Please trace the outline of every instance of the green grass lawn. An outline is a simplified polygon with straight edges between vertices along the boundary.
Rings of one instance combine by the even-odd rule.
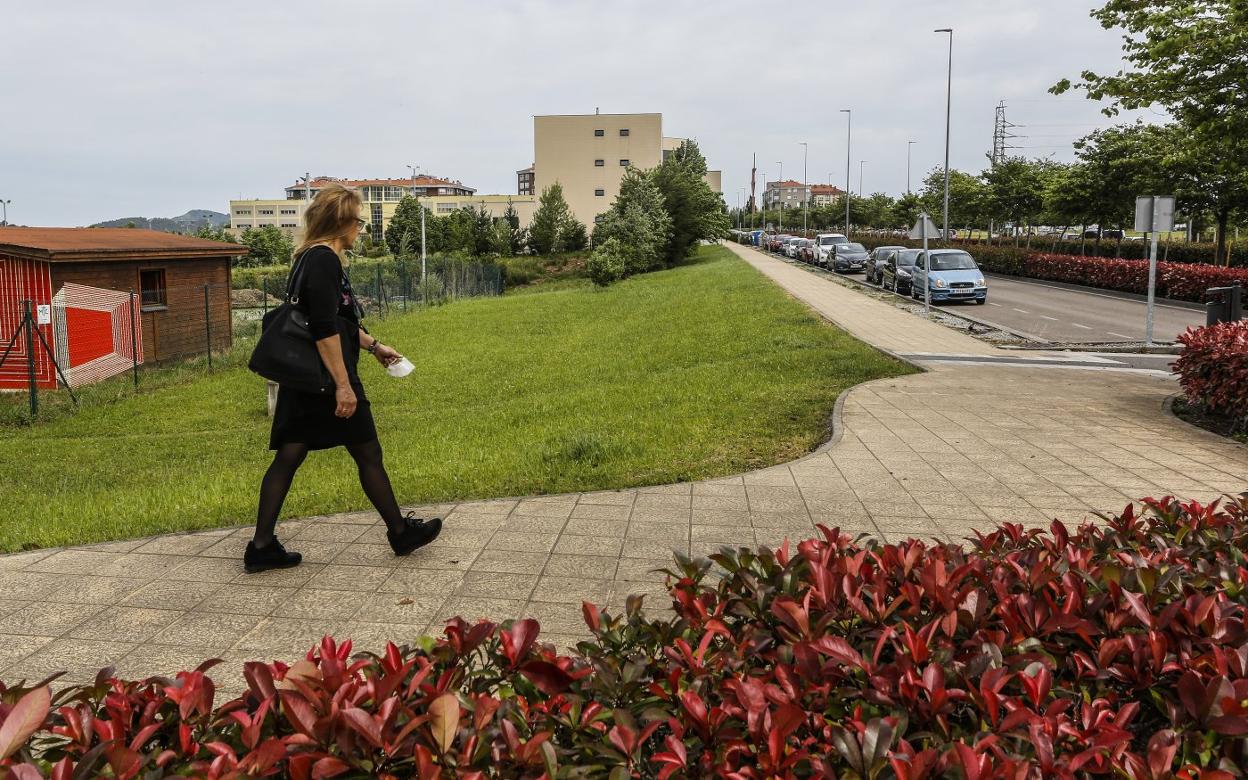
[[[396,491],[402,504],[635,486],[728,475],[796,458],[821,442],[837,395],[857,383],[910,370],[823,322],[726,249],[704,246],[693,263],[634,278],[600,291],[583,282],[491,299],[475,299],[379,321],[371,330],[411,358],[418,370],[406,379],[391,379],[371,360],[361,366]],[[251,522],[259,480],[269,461],[264,382],[242,366],[248,345],[241,343],[214,373],[182,369],[162,378],[163,385],[130,397],[121,378],[96,392],[108,399],[32,426],[0,426],[1,550],[67,545]],[[293,516],[368,508],[348,454],[342,449],[313,453],[297,477],[283,514]]]

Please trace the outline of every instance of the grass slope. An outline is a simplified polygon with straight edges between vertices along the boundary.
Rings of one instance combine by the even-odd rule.
[[[371,360],[361,371],[371,399],[392,480],[402,503],[617,488],[726,475],[793,459],[820,442],[837,395],[853,384],[910,370],[828,325],[725,249],[705,246],[687,266],[633,278],[603,290],[571,284],[542,292],[466,301],[377,323],[374,333],[410,356],[418,370],[404,381],[387,377]],[[34,426],[0,430],[1,550],[56,546],[251,522],[259,480],[268,462],[264,382],[245,370],[236,354],[225,369]],[[284,510],[285,517],[368,508],[345,450],[314,452],[298,475]]]

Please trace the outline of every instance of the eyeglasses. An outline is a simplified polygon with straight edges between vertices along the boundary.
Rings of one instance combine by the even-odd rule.
[[[367,226],[368,223],[362,218],[357,218],[356,221],[358,227],[362,229]]]

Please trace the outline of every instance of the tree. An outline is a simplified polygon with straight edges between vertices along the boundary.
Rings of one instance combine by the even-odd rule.
[[[587,271],[591,279],[596,285],[604,287],[627,275],[627,252],[617,237],[612,237],[595,247],[587,262]]]
[[[385,242],[391,253],[396,256],[420,252],[421,224],[420,212],[423,208],[415,197],[406,194],[399,202],[384,235]],[[426,208],[426,217],[430,216]]]
[[[980,224],[986,214],[987,189],[980,177],[952,168],[949,177],[949,220],[951,228],[958,225],[971,227]],[[923,208],[940,228],[943,217],[944,189],[944,168],[936,167],[931,170],[924,179],[920,197]]]
[[[589,240],[585,224],[569,214],[567,219],[561,227],[560,236],[560,243],[563,251],[579,251],[584,249],[588,246]]]
[[[543,190],[529,228],[529,246],[536,255],[548,255],[562,250],[561,239],[570,218],[570,212],[564,196],[562,185],[556,182]]]
[[[509,198],[507,208],[496,226],[498,253],[505,256],[514,256],[519,254],[523,251],[527,238],[527,231],[520,226],[520,220],[513,204]]]
[[[234,243],[234,238],[227,233],[224,227],[218,228],[214,228],[209,224],[205,224],[195,233],[195,237],[203,239],[230,243]]]
[[[1120,111],[1162,105],[1183,127],[1183,148],[1176,149],[1173,160],[1189,162],[1189,170],[1197,170],[1203,162],[1202,180],[1212,192],[1208,200],[1218,226],[1217,237],[1218,258],[1222,256],[1227,225],[1233,212],[1248,210],[1248,106],[1243,99],[1243,85],[1248,83],[1248,57],[1243,56],[1248,35],[1248,16],[1242,0],[1111,0],[1091,14],[1107,29],[1123,29],[1123,57],[1133,67],[1108,76],[1085,70],[1077,84],[1065,78],[1049,90],[1058,95],[1072,89],[1083,90],[1089,99],[1110,101],[1103,111],[1112,117]]]
[[[984,202],[987,214],[996,219],[1012,223],[1015,228],[1032,224],[1044,208],[1044,193],[1048,182],[1052,177],[1052,168],[1050,162],[1039,160],[1029,160],[1019,155],[1006,158],[984,171],[983,179],[986,189]]]
[[[652,172],[654,184],[663,198],[664,206],[672,220],[672,231],[664,253],[666,263],[670,266],[686,259],[700,240],[719,240],[730,228],[723,197],[711,190],[704,180],[706,173],[706,164],[695,142],[687,139]]]
[[[868,197],[860,199],[860,214],[861,224],[872,227],[879,228],[891,227],[894,200],[884,193],[874,193]]]
[[[494,225],[494,220],[482,204],[476,211],[469,210],[471,218],[467,249],[473,256],[485,256],[495,252],[496,236]]]
[[[893,226],[898,227],[910,228],[915,224],[922,209],[922,204],[917,194],[911,192],[903,195],[894,202],[891,212],[890,220]]]
[[[625,257],[625,274],[632,274],[653,270],[662,266],[664,256],[672,231],[672,220],[665,207],[663,197],[652,179],[652,175],[630,167],[621,180],[620,192],[594,231],[594,243],[596,247],[612,239],[616,239]]]
[[[238,241],[249,248],[249,254],[238,263],[247,266],[260,265],[284,264],[291,261],[294,249],[293,241],[287,234],[275,226],[268,225],[257,228],[246,228]]]

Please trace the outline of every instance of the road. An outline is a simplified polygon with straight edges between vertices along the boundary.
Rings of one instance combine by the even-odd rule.
[[[1047,340],[1066,343],[1091,342],[1142,341],[1145,335],[1146,305],[1143,301],[1106,294],[1076,290],[1040,282],[989,276],[988,306],[957,304],[958,308],[975,309],[966,313],[984,320]],[[1155,308],[1154,338],[1158,341],[1171,341],[1188,327],[1205,325],[1204,311],[1159,302]]]

